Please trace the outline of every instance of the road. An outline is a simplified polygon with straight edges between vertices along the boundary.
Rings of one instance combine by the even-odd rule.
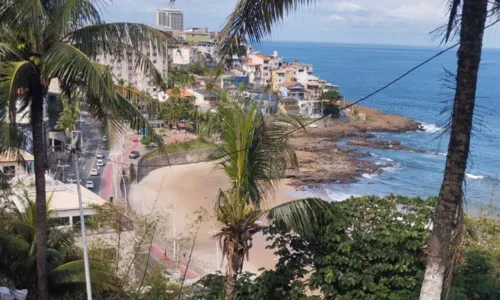
[[[102,178],[104,171],[104,167],[100,167],[96,166],[97,161],[96,154],[99,153],[104,156],[104,161],[106,162],[109,156],[108,150],[103,149],[103,143],[99,131],[99,123],[86,114],[82,114],[85,121],[82,125],[83,139],[83,148],[80,156],[79,163],[80,177],[84,185],[87,180],[94,182],[94,189],[91,189],[98,195],[102,186]],[[65,177],[67,182],[72,179],[76,179],[76,176],[73,161],[70,162],[70,167],[65,170],[66,174]],[[90,171],[94,168],[99,171],[99,176],[90,176]]]

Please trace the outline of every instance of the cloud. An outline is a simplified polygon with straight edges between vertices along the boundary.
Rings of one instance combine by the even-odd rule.
[[[395,8],[386,10],[385,13],[386,16],[408,21],[412,22],[416,22],[425,23],[430,22],[434,23],[443,19],[444,13],[438,9],[434,6],[428,4],[424,4],[420,3],[415,5],[408,5],[402,6]]]
[[[334,3],[333,5],[333,9],[338,12],[356,12],[366,10],[360,5],[355,3],[347,2],[341,2],[337,3]]]
[[[331,21],[336,21],[345,22],[346,20],[345,18],[339,15],[335,14],[332,14],[328,16],[328,20]]]

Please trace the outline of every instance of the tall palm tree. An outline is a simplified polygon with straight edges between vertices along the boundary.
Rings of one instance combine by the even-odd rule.
[[[124,51],[134,53],[139,71],[147,72],[157,82],[161,82],[161,76],[147,56],[140,52],[151,47],[165,53],[167,34],[145,25],[130,23],[103,23],[98,9],[107,4],[108,0],[3,0],[0,9],[0,151],[22,148],[24,139],[22,134],[17,130],[16,121],[17,114],[29,112],[32,128],[36,191],[37,217],[37,232],[36,237],[38,294],[40,299],[48,299],[46,255],[47,233],[45,184],[44,172],[47,167],[43,117],[44,101],[49,85],[53,79],[58,79],[61,89],[66,93],[77,89],[81,94],[90,113],[101,121],[103,133],[112,139],[123,126],[123,122],[140,119],[143,127],[148,125],[139,112],[122,96],[117,91],[108,67],[90,60],[100,54],[120,56],[125,55]],[[147,132],[154,133],[154,129]]]
[[[287,143],[287,132],[296,125],[300,125],[293,120],[283,116],[274,116],[264,117],[259,108],[255,105],[245,108],[234,105],[218,106],[221,122],[221,134],[222,142],[217,152],[223,159],[217,160],[217,164],[228,176],[232,184],[232,188],[226,191],[220,190],[214,209],[217,219],[221,224],[221,231],[215,235],[219,240],[223,253],[228,259],[225,289],[225,300],[232,300],[235,296],[235,286],[238,273],[242,270],[244,260],[252,246],[252,236],[265,228],[259,221],[266,217],[269,222],[283,222],[296,232],[305,234],[310,233],[316,221],[327,209],[321,200],[313,198],[298,200],[279,205],[270,209],[263,207],[264,200],[272,194],[277,182],[283,177],[286,168],[296,166],[297,162],[294,152]]]
[[[458,51],[458,60],[455,97],[452,110],[450,139],[443,180],[437,202],[432,234],[429,245],[429,255],[420,296],[420,300],[436,300],[441,299],[446,271],[449,266],[449,254],[452,234],[462,213],[462,205],[463,197],[462,188],[469,152],[475,102],[477,80],[481,57],[483,37],[488,11],[488,0],[450,0],[450,16],[446,34],[446,41],[450,36],[457,22],[457,14],[461,5],[462,11],[460,23],[460,47]],[[494,9],[498,9],[500,1],[495,1]]]

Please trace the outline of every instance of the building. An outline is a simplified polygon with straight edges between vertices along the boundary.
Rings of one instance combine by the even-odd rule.
[[[212,41],[211,33],[209,32],[208,28],[190,28],[183,31],[183,32],[179,34],[181,38],[190,43],[207,42]]]
[[[287,82],[279,85],[281,94],[284,97],[291,97],[295,98],[299,100],[303,100],[308,98],[309,94],[304,85],[300,83],[296,82]]]
[[[160,102],[164,102],[168,101],[169,98],[174,97],[178,98],[179,100],[190,101],[194,101],[195,97],[190,91],[183,88],[180,88],[178,92],[173,89],[169,89],[164,92],[163,91],[158,93],[157,98]]]
[[[13,151],[0,153],[0,170],[3,176],[9,180],[16,178],[17,179],[23,179],[34,173],[34,157],[29,153],[23,150]]]
[[[296,81],[303,84],[306,84],[309,80],[310,75],[312,75],[313,71],[313,66],[310,64],[305,64],[297,61],[293,61],[287,65],[287,67],[295,69],[295,73],[294,76],[296,77]]]
[[[115,76],[117,81],[122,81],[126,84],[129,84],[141,91],[146,91],[155,97],[159,91],[152,78],[149,74],[145,74],[136,68],[139,60],[142,56],[132,51],[124,50],[120,55],[99,55],[96,59],[97,62],[108,66]],[[152,47],[141,51],[141,54],[149,58],[162,77],[166,77],[168,73],[168,58],[166,46],[162,49],[157,49]]]
[[[195,99],[194,103],[200,110],[207,111],[214,107],[219,97],[216,93],[211,92],[205,89],[198,89],[196,90],[190,90],[190,92],[194,95]]]
[[[182,11],[178,9],[174,8],[165,7],[157,11],[156,16],[156,24],[159,26],[163,26],[168,27],[174,30],[178,30],[181,31],[183,30],[184,20]]]
[[[322,93],[322,85],[317,81],[308,81],[305,85],[307,90],[310,94],[312,99],[319,99]]]
[[[51,218],[61,226],[71,226],[80,222],[78,193],[76,184],[66,184],[47,175],[45,175],[47,198],[51,197],[49,209],[53,211]],[[23,207],[20,202],[24,199],[24,191],[26,191],[30,197],[34,198],[36,194],[35,187],[35,176],[32,175],[23,179],[11,181],[12,193],[18,197],[11,197],[17,207],[21,209]],[[96,194],[83,186],[81,186],[82,199],[84,214],[84,218],[90,218],[94,213],[92,207],[96,205],[102,205],[107,202]]]
[[[278,102],[278,94],[270,92],[266,89],[258,87],[255,88],[248,88],[243,91],[242,96],[251,101],[250,103],[257,103],[260,109],[263,114],[273,114],[277,112]]]
[[[248,73],[244,70],[239,68],[233,68],[235,69],[231,69],[227,74],[221,75],[221,88],[226,88],[230,86],[234,86],[239,87],[242,85],[244,85],[248,86],[250,82],[249,81],[249,77]]]
[[[248,61],[243,64],[242,68],[248,75],[248,79],[250,84],[258,86],[262,85],[261,84],[261,69],[262,65]]]
[[[253,53],[248,56],[251,65],[259,66],[260,70],[260,82],[257,82],[253,84],[258,84],[262,86],[266,86],[270,84],[271,84],[272,73],[270,61],[272,60],[269,57],[265,56],[258,52],[257,53]]]
[[[279,91],[279,85],[283,83],[287,82],[287,76],[286,78],[287,73],[286,69],[277,69],[279,70],[272,71],[272,87],[273,91]]]
[[[182,46],[180,47],[171,49],[172,61],[173,64],[180,65],[188,65],[198,61],[198,52],[196,48],[195,47],[187,46]]]

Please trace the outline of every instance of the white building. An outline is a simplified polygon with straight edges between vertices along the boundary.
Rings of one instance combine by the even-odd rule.
[[[0,170],[4,176],[10,180],[15,179],[21,180],[27,177],[34,172],[34,157],[29,153],[25,151],[21,150],[19,152],[13,151],[0,153]]]
[[[295,76],[298,82],[305,85],[309,80],[313,72],[313,66],[310,64],[306,64],[295,61],[288,64],[288,68],[289,67],[296,69]]]
[[[160,26],[163,26],[168,27],[174,30],[177,30],[182,31],[183,29],[183,14],[181,10],[174,8],[165,7],[157,11],[156,16],[156,24]]]
[[[51,196],[49,209],[53,211],[53,216],[50,216],[61,226],[68,226],[76,224],[80,220],[78,194],[76,184],[66,184],[60,181],[54,179],[47,175],[45,177],[46,183],[47,199]],[[20,202],[24,200],[24,191],[27,191],[29,196],[34,198],[36,194],[35,191],[35,176],[32,175],[21,180],[16,179],[11,182],[12,190],[15,196],[11,198],[19,209],[23,207]],[[103,198],[82,186],[81,187],[82,198],[84,213],[84,218],[88,218],[94,214],[92,206],[105,204],[106,202]]]
[[[182,46],[180,47],[171,49],[172,58],[172,62],[175,64],[180,65],[187,65],[198,61],[198,52],[196,48],[189,46]]]
[[[118,79],[119,80],[123,80],[126,84],[130,84],[139,90],[148,92],[155,96],[158,91],[157,87],[152,80],[151,76],[148,74],[144,74],[140,70],[136,70],[138,56],[132,51],[124,50],[123,54],[117,56],[101,55],[95,60],[102,64],[109,66],[111,70]],[[163,77],[166,77],[168,70],[168,60],[167,51],[162,51],[164,50],[149,48],[151,49],[145,49],[140,52],[144,55],[148,56],[151,61]]]

